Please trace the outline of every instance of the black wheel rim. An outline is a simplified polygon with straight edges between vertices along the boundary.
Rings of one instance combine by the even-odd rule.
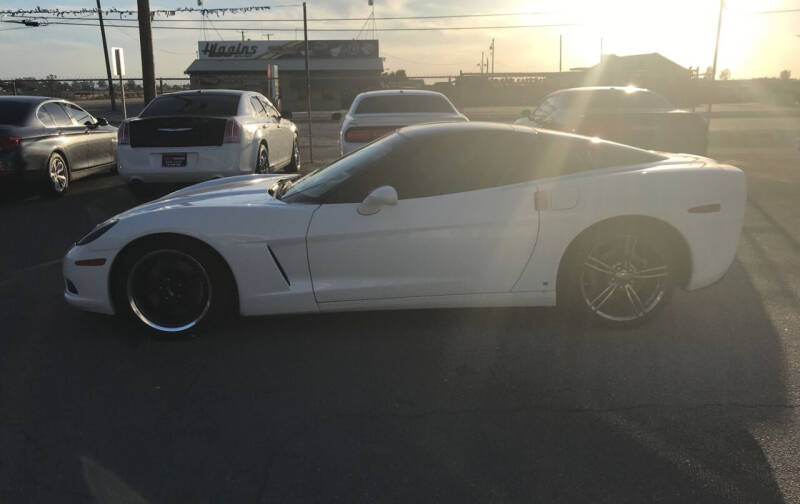
[[[580,279],[582,296],[589,309],[601,318],[615,322],[631,322],[643,318],[655,309],[666,295],[670,272],[664,253],[637,233],[599,238],[582,263]]]
[[[134,314],[147,325],[160,331],[169,332],[180,332],[194,327],[205,317],[211,305],[211,283],[205,268],[191,255],[175,250],[157,250],[144,255],[132,266],[127,283],[127,294],[129,303]]]

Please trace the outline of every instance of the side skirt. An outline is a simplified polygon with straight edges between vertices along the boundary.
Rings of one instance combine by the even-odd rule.
[[[318,303],[320,312],[351,311],[386,309],[404,309],[492,307],[555,306],[556,298],[554,291],[540,292],[523,292],[480,294],[446,295],[381,299],[340,301]]]

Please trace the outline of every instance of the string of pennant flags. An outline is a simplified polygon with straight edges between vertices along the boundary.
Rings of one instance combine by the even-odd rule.
[[[198,13],[204,16],[222,16],[228,14],[243,14],[255,12],[262,12],[270,10],[272,6],[248,6],[244,7],[209,8],[199,7],[182,7],[171,9],[155,9],[150,11],[151,17],[159,16],[170,17],[184,13]],[[38,6],[33,9],[0,9],[0,16],[21,17],[44,14],[59,17],[74,15],[97,15],[99,9],[95,8],[67,9],[44,8]],[[104,16],[117,16],[121,19],[126,16],[137,16],[137,10],[113,8],[106,8],[101,10]]]

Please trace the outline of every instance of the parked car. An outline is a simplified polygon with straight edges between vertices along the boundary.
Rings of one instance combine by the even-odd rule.
[[[708,140],[708,127],[705,119],[698,114],[678,109],[662,96],[650,90],[632,87],[585,87],[557,91],[548,95],[534,111],[524,110],[516,123],[602,138],[646,149],[671,152],[680,152],[706,155]]]
[[[381,90],[362,93],[356,96],[342,123],[340,133],[340,153],[344,155],[365,145],[404,126],[423,123],[442,122],[468,122],[467,117],[460,113],[445,95],[437,92],[418,90]]]
[[[67,191],[71,181],[83,175],[97,171],[111,169],[116,165],[115,153],[117,128],[110,126],[105,118],[97,119],[76,104],[61,99],[35,96],[0,96],[0,179],[14,179],[36,184],[51,195],[62,195]]]
[[[580,136],[511,125],[484,123],[453,123],[406,127],[303,177],[252,175],[206,182],[173,193],[101,223],[70,250],[64,259],[65,297],[70,304],[86,310],[132,317],[161,332],[180,333],[230,312],[248,315],[378,309],[496,306],[566,306],[577,315],[620,325],[638,323],[661,309],[675,286],[692,290],[711,285],[723,276],[734,259],[744,216],[746,179],[739,169],[697,156],[662,154]]]
[[[129,182],[196,182],[221,177],[251,173],[269,173],[282,169],[288,172],[295,172],[301,167],[296,125],[286,115],[282,116],[266,97],[256,92],[225,90],[197,90],[164,94],[151,101],[138,116],[125,121],[120,125],[117,152],[120,175]]]

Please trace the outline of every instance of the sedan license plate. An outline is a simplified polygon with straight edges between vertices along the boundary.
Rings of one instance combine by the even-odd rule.
[[[171,153],[169,154],[162,154],[162,167],[185,167],[187,164],[187,153]]]

